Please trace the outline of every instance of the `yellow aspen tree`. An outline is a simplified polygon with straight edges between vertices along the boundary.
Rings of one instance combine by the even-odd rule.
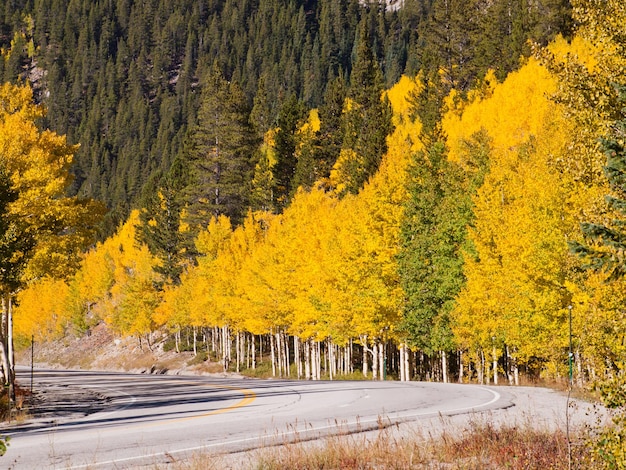
[[[0,353],[5,383],[12,385],[13,377],[12,311],[13,297],[17,290],[30,281],[46,276],[69,277],[77,268],[82,250],[93,241],[95,225],[104,211],[102,205],[65,195],[71,181],[69,170],[76,147],[67,144],[65,137],[48,130],[41,130],[37,125],[37,120],[45,114],[43,107],[33,104],[32,91],[28,86],[5,84],[0,86],[0,166],[8,177],[14,197],[6,206],[6,217],[10,220],[9,229],[3,236],[2,243],[10,253],[6,253],[3,262],[5,269],[1,280],[3,330]]]
[[[14,332],[16,338],[27,340],[33,338],[39,342],[53,340],[63,337],[67,332],[72,330],[72,320],[71,313],[66,307],[65,299],[69,296],[69,288],[65,281],[48,277],[35,282],[17,295],[17,306],[15,312]]]
[[[105,319],[118,334],[137,336],[140,342],[143,336],[147,338],[156,326],[152,316],[160,301],[160,296],[156,288],[159,283],[160,279],[153,269],[158,261],[152,256],[145,245],[139,245],[136,240],[136,229],[139,219],[139,211],[133,211],[126,222],[122,225],[117,233],[102,245],[112,263],[113,271],[113,283],[106,298],[102,303],[102,313]]]
[[[448,113],[443,120],[450,150],[450,158],[462,162],[461,143],[475,132],[486,131],[491,140],[489,171],[474,200],[475,226],[469,230],[476,254],[466,256],[465,273],[468,282],[459,295],[455,312],[456,336],[464,347],[481,350],[492,362],[492,375],[497,382],[499,356],[506,355],[506,363],[515,367],[533,357],[540,357],[555,364],[567,342],[565,318],[569,296],[564,284],[569,258],[565,242],[576,224],[567,206],[569,180],[557,169],[558,160],[566,154],[569,127],[559,106],[548,98],[555,89],[555,81],[545,69],[532,59],[520,70],[510,75],[503,83],[495,86],[491,81],[489,91],[457,111]],[[481,365],[485,360],[476,358]]]

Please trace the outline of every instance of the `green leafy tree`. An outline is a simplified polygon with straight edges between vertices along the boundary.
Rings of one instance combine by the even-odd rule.
[[[488,141],[486,135],[478,135],[472,143],[468,143],[469,160],[474,164],[466,170],[456,163],[448,161],[443,143],[434,143],[427,152],[420,152],[415,157],[411,171],[410,198],[407,205],[401,233],[402,250],[399,256],[399,268],[402,284],[407,296],[404,313],[403,326],[408,335],[410,345],[431,355],[440,351],[449,351],[453,348],[452,335],[449,324],[451,311],[457,296],[464,282],[462,249],[468,245],[467,228],[473,219],[471,194],[480,184],[486,169],[488,150]]]

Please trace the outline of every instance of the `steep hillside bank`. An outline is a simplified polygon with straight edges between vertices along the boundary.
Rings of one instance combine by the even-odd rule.
[[[61,340],[43,343],[35,343],[33,352],[30,348],[18,351],[17,356],[18,365],[31,366],[31,353],[34,352],[34,366],[40,368],[58,368],[104,370],[160,374],[224,374],[222,364],[209,360],[203,361],[204,357],[195,357],[192,352],[183,351],[179,353],[173,350],[166,351],[165,337],[156,335],[153,344],[148,345],[143,341],[141,345],[136,338],[129,337],[121,339],[117,338],[105,324],[101,324],[91,330],[89,335],[77,337],[67,337]]]

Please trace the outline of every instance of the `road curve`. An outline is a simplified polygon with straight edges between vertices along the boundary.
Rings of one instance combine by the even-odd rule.
[[[374,429],[384,424],[418,420],[440,415],[454,415],[506,408],[512,405],[511,397],[498,389],[481,386],[416,382],[330,381],[302,381],[217,378],[200,376],[171,376],[79,371],[36,370],[34,380],[34,391],[63,390],[68,398],[35,420],[6,426],[0,432],[11,437],[10,446],[6,455],[0,459],[0,465],[16,469],[59,468],[129,468],[144,464],[154,465],[180,459],[201,451],[213,453],[234,452],[293,439],[313,438],[337,432]],[[30,377],[25,372],[21,384],[30,384]]]

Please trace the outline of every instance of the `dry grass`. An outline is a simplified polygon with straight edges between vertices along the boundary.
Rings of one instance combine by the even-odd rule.
[[[394,427],[381,429],[373,433],[345,434],[313,441],[271,446],[242,454],[233,460],[225,457],[196,455],[191,459],[174,467],[178,470],[189,470],[217,468],[222,469],[278,470],[288,469],[315,470],[329,469],[346,470],[384,469],[403,470],[411,469],[482,470],[510,469],[515,470],[542,468],[557,470],[570,468],[566,434],[561,431],[538,431],[529,423],[522,426],[507,426],[497,427],[490,423],[473,422],[465,429],[452,435],[447,433],[425,436],[418,432],[400,432]],[[574,446],[571,469],[591,469],[583,446]]]
[[[28,409],[28,405],[31,397],[30,390],[22,388],[16,385],[15,394],[15,403],[11,404],[9,398],[6,388],[0,394],[0,422],[23,421],[29,418]]]

